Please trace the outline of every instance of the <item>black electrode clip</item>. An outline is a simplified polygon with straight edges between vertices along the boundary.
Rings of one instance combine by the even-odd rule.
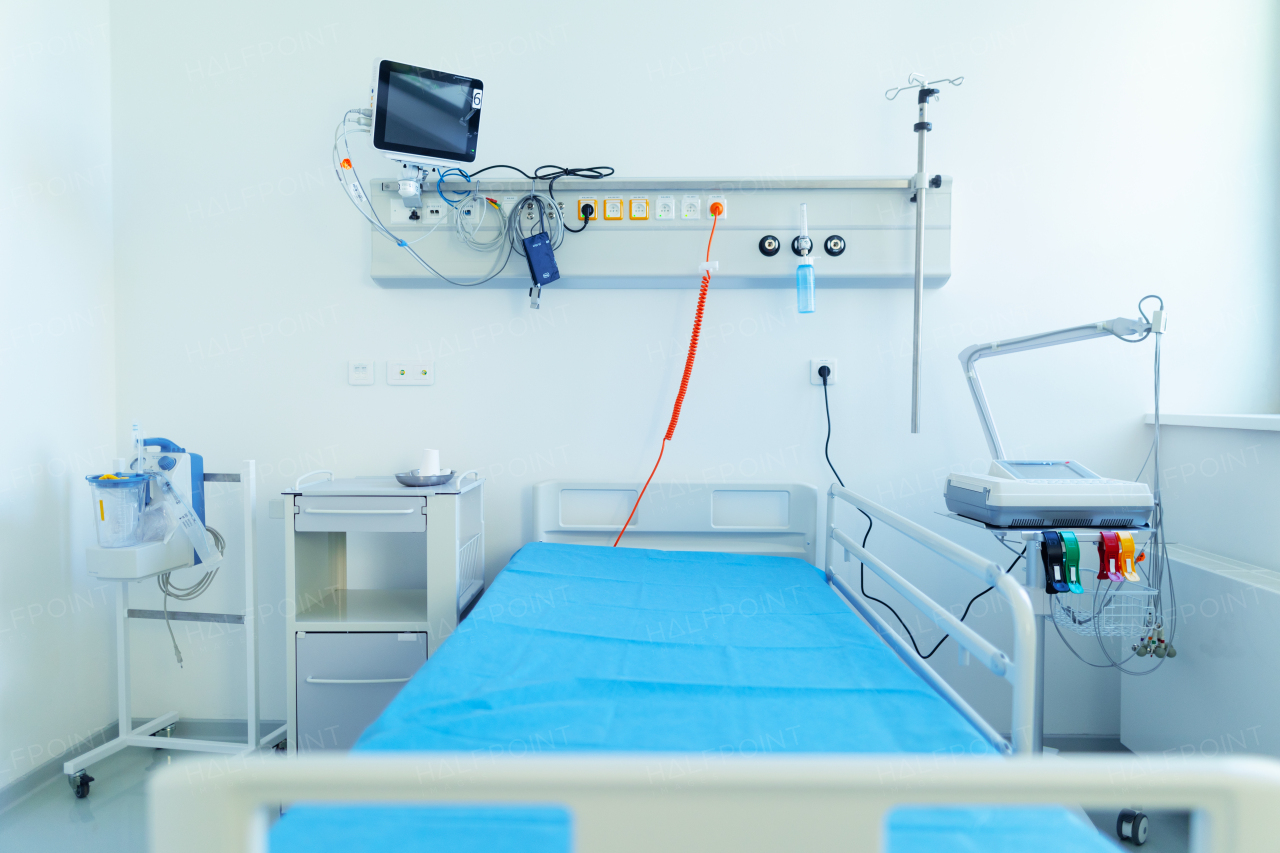
[[[1066,577],[1064,547],[1060,535],[1054,531],[1042,531],[1043,540],[1041,547],[1041,553],[1045,577],[1045,590],[1047,594],[1065,593],[1070,591]]]

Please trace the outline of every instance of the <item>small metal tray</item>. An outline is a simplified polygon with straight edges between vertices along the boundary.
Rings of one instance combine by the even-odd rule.
[[[412,487],[438,486],[447,483],[458,473],[452,470],[446,471],[437,475],[427,476],[419,476],[416,472],[419,468],[412,471],[396,474],[395,478],[401,485]]]

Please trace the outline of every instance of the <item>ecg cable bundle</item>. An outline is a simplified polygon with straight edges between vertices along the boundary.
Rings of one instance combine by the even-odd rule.
[[[539,166],[531,174],[515,166],[498,164],[470,172],[455,166],[438,171],[433,190],[453,213],[456,234],[463,243],[479,253],[494,252],[494,260],[489,270],[479,278],[460,282],[444,275],[419,254],[414,245],[434,232],[449,216],[443,216],[436,225],[412,241],[399,237],[380,217],[367,196],[351,155],[348,138],[354,133],[371,133],[372,111],[368,109],[347,110],[335,131],[331,157],[336,177],[355,207],[377,232],[407,252],[413,260],[434,276],[455,286],[473,287],[491,280],[504,271],[513,253],[524,256],[522,240],[534,233],[546,232],[554,248],[558,248],[567,232],[580,232],[586,228],[587,218],[578,229],[567,227],[554,197],[554,183],[561,178],[601,179],[614,174],[614,168],[605,166],[583,167]],[[458,177],[469,183],[478,175],[495,169],[506,169],[517,172],[531,182],[531,189],[518,200],[510,211],[503,211],[498,201],[471,190],[457,190],[444,187],[445,178]],[[519,218],[527,203],[536,204],[537,216],[530,233],[525,233]],[[492,215],[496,216],[497,232],[492,239],[481,239],[477,234]],[[538,190],[539,181],[546,183],[545,192]]]

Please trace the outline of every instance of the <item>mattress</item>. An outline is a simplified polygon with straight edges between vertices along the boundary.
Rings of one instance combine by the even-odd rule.
[[[475,751],[496,755],[607,751],[715,751],[721,754],[806,753],[934,753],[999,756],[978,731],[907,667],[828,586],[822,573],[799,559],[535,543],[519,550],[473,610],[357,742],[356,751]],[[568,853],[572,820],[563,810],[542,808],[298,806],[272,827],[270,851],[285,851],[527,851]],[[950,809],[900,809],[889,818],[889,845],[894,852],[964,850],[1115,851],[1091,825],[1062,808]]]

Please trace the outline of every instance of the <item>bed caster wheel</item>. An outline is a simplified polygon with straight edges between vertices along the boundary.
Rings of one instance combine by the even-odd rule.
[[[90,783],[94,781],[94,777],[89,776],[87,773],[81,772],[68,777],[68,781],[77,799],[82,799],[88,796],[90,789]]]
[[[1123,809],[1118,815],[1116,832],[1120,840],[1129,842],[1137,846],[1145,845],[1148,835],[1149,824],[1148,818],[1143,812],[1130,809]]]

